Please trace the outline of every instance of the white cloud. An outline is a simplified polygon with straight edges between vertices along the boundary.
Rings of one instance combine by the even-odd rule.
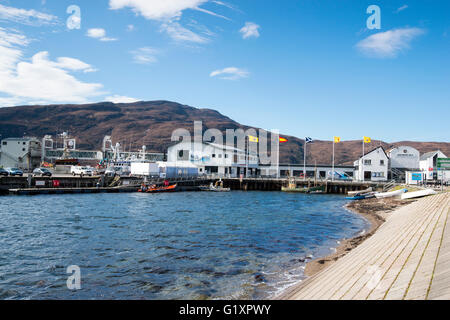
[[[104,42],[110,41],[114,41],[118,40],[116,38],[112,38],[106,37],[106,33],[105,29],[99,28],[91,28],[90,30],[89,28],[86,35],[89,37],[93,38],[98,39],[101,41],[106,41]]]
[[[220,79],[229,80],[238,80],[243,78],[247,78],[249,76],[249,72],[245,70],[239,68],[233,67],[229,67],[219,70],[213,71],[210,75],[210,77],[219,77]]]
[[[149,47],[145,47],[132,51],[131,52],[135,63],[144,64],[151,64],[157,62],[157,58],[156,57],[159,53],[160,52],[156,49]]]
[[[169,20],[177,17],[181,17],[183,11],[187,9],[196,9],[209,0],[172,0],[168,1],[154,0],[109,0],[110,9],[115,10],[127,7],[131,8],[136,13],[141,15],[150,20]]]
[[[423,29],[417,28],[400,28],[374,34],[360,41],[356,46],[360,51],[369,56],[381,58],[394,58],[401,52],[410,48],[411,41],[425,32]]]
[[[247,39],[251,37],[253,37],[258,38],[260,35],[259,30],[260,26],[252,22],[246,22],[244,27],[240,29],[240,33],[242,34],[243,39]]]
[[[182,26],[177,22],[172,22],[170,23],[165,23],[161,25],[161,30],[166,32],[173,40],[181,42],[205,43],[209,41],[207,37],[202,36]]]
[[[129,31],[130,32],[135,30],[135,26],[131,24],[127,26],[127,31]]]
[[[408,4],[407,6],[406,4],[398,8],[395,12],[396,13],[398,13],[402,11],[407,9],[408,8]]]
[[[125,96],[115,95],[111,96],[109,96],[105,98],[105,101],[109,102],[118,103],[132,103],[140,101],[140,100],[133,98]]]
[[[211,1],[212,0],[172,0],[168,1],[156,0],[110,0],[109,5],[111,10],[116,10],[126,8],[130,8],[138,15],[140,15],[149,20],[157,21],[161,23],[161,31],[165,32],[173,39],[178,42],[207,43],[209,39],[206,34],[197,33],[181,25],[180,20],[184,11],[189,9],[199,11],[214,16],[229,20],[228,18],[200,7],[201,5]],[[223,5],[222,3],[212,2],[218,5]]]
[[[8,106],[12,103],[17,104],[19,103],[26,104],[36,101],[44,101],[50,103],[84,103],[89,98],[104,94],[101,90],[103,85],[96,83],[86,83],[74,77],[70,72],[90,72],[95,71],[92,66],[78,59],[67,57],[62,57],[58,58],[54,61],[50,60],[48,52],[44,51],[36,53],[30,60],[24,59],[22,50],[29,42],[25,36],[15,31],[8,30],[0,27],[0,93],[2,96],[0,100],[0,106]]]
[[[44,13],[34,10],[19,9],[19,8],[5,6],[0,3],[0,20],[10,21],[27,25],[50,25],[58,23],[58,19],[56,16]]]

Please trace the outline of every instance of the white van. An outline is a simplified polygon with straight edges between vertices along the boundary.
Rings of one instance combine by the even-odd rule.
[[[78,175],[83,176],[93,176],[93,169],[89,167],[83,166],[72,166],[71,169],[71,174],[74,176]]]

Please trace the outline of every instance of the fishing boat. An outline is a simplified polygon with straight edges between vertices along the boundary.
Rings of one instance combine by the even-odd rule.
[[[172,192],[176,191],[177,185],[175,184],[173,185],[159,187],[153,186],[149,187],[145,187],[145,186],[138,190],[138,192],[147,193],[159,193]]]
[[[424,189],[426,190],[422,190],[414,192],[409,192],[401,195],[401,199],[403,200],[410,199],[419,198],[431,195],[434,195],[438,193],[432,189]]]
[[[351,196],[355,196],[359,194],[364,194],[369,193],[373,191],[373,189],[371,186],[370,188],[363,190],[356,191],[352,191],[348,192],[348,195]]]
[[[401,190],[391,191],[392,192],[376,193],[375,196],[376,198],[380,199],[394,197],[399,196],[409,191],[407,190],[409,189],[399,189]]]

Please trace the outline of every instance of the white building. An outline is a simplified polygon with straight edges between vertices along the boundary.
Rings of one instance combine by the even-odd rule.
[[[438,178],[437,161],[438,158],[447,158],[447,156],[439,150],[437,150],[437,151],[425,153],[420,158],[420,170],[425,173],[425,176],[426,180],[437,180]]]
[[[366,154],[358,160],[354,162],[355,172],[354,176],[357,181],[386,181],[388,178],[388,171],[389,159],[383,147],[379,147],[371,151]]]
[[[271,165],[264,166],[260,165],[260,172],[261,176],[266,177],[277,177],[277,168],[279,171],[279,177],[284,178],[288,177],[303,178],[303,173],[305,168],[303,164],[280,164],[279,167]],[[314,179],[331,180],[332,178],[333,167],[330,165],[316,165],[306,164],[306,178],[310,179]],[[352,180],[354,173],[354,166],[344,166],[336,165],[334,168],[334,180]]]
[[[390,167],[394,169],[398,169],[402,170],[406,169],[411,171],[412,170],[418,170],[420,167],[419,160],[420,162],[420,152],[416,149],[412,147],[408,146],[399,146],[388,151],[388,155],[390,159]]]
[[[40,166],[41,156],[41,143],[38,139],[34,138],[24,137],[26,138],[9,138],[1,140],[0,161],[0,166],[5,168],[9,167],[13,167],[25,170],[31,170],[35,168]]]
[[[250,152],[249,155],[243,150],[229,146],[212,143],[184,142],[180,142],[168,148],[167,157],[167,162],[174,163],[182,167],[187,167],[187,163],[195,165],[198,169],[200,175],[205,174],[209,174],[226,177],[253,176],[259,174],[259,160],[257,154]]]

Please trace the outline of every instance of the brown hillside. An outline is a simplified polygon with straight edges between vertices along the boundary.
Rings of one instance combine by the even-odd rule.
[[[131,141],[134,151],[146,144],[148,151],[164,152],[171,143],[170,138],[173,131],[178,128],[184,128],[192,132],[194,121],[202,121],[204,130],[214,128],[224,131],[225,129],[248,128],[213,110],[207,109],[199,109],[177,103],[165,101],[154,101],[150,102],[140,102],[129,104],[115,104],[106,102],[94,104],[78,105],[23,106],[7,108],[0,108],[0,138],[28,136],[42,137],[47,134],[53,135],[66,131],[78,139],[78,146],[82,148],[99,150],[104,136],[111,135],[114,141],[119,141],[128,148]],[[303,163],[303,140],[293,137],[287,137],[289,142],[281,145],[281,152],[280,161],[284,163]],[[317,141],[308,146],[307,159],[308,163],[326,164],[331,162],[332,142],[328,141]],[[361,141],[346,141],[336,146],[336,164],[350,164],[361,155],[362,151]],[[387,149],[399,145],[405,144],[416,148],[422,153],[439,149],[450,156],[450,143],[424,142],[409,142],[387,143],[374,141],[367,149],[381,145]]]

